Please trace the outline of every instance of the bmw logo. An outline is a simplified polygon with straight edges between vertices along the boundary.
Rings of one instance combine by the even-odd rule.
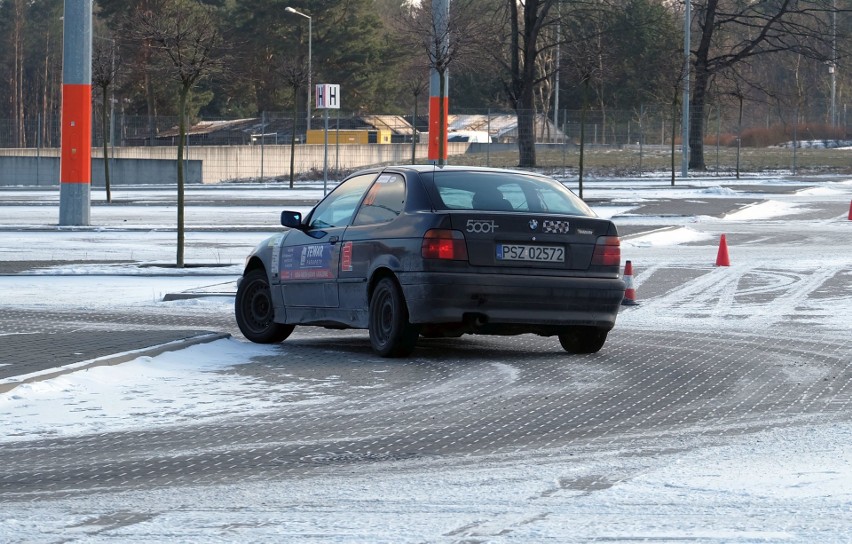
[[[529,221],[529,225],[530,229],[534,231],[535,230],[538,228],[538,221],[534,219]]]

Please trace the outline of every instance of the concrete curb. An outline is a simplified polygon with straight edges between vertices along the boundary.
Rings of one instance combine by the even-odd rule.
[[[232,337],[227,333],[206,333],[149,347],[105,356],[70,364],[64,366],[0,380],[0,394],[8,392],[20,385],[46,380],[63,375],[100,366],[112,366],[131,361],[140,357],[153,357],[167,352],[180,350],[194,345],[211,342]]]
[[[236,292],[221,292],[201,293],[183,292],[181,293],[168,293],[163,296],[162,301],[167,302],[179,300],[185,300],[202,298],[213,297],[236,297]]]

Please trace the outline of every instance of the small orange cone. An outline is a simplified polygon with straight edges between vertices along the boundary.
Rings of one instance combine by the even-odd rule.
[[[622,305],[629,306],[639,305],[636,299],[636,295],[633,283],[633,270],[631,260],[626,260],[624,269],[623,278],[625,285],[625,293],[622,301]]]
[[[848,220],[852,221],[852,201],[850,204],[850,208],[848,218]]]
[[[721,234],[720,242],[716,262],[716,266],[730,266],[730,262],[728,253],[728,249],[726,239],[726,234]]]

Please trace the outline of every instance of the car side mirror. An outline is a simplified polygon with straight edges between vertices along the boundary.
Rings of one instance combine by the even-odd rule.
[[[301,212],[293,211],[283,211],[281,214],[281,225],[285,227],[294,228],[298,229],[302,228],[302,216]]]

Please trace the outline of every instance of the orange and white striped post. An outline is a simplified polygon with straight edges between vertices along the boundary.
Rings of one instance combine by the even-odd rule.
[[[92,110],[91,72],[92,52],[92,0],[65,0],[63,26],[63,72],[61,120],[60,197],[59,226],[89,226],[90,218]]]
[[[443,108],[441,98],[436,95],[430,96],[429,111],[428,160],[443,164],[447,158],[447,119],[448,99],[445,95],[443,99]],[[443,109],[443,115],[440,114]]]
[[[437,71],[433,65],[430,75],[429,123],[428,146],[428,160],[440,165],[446,163],[447,154],[448,83],[448,76],[446,69],[442,74]],[[432,5],[433,26],[435,34],[432,41],[435,49],[431,54],[433,64],[438,62],[444,63],[449,52],[449,37],[448,33],[449,19],[449,0],[433,0]]]

